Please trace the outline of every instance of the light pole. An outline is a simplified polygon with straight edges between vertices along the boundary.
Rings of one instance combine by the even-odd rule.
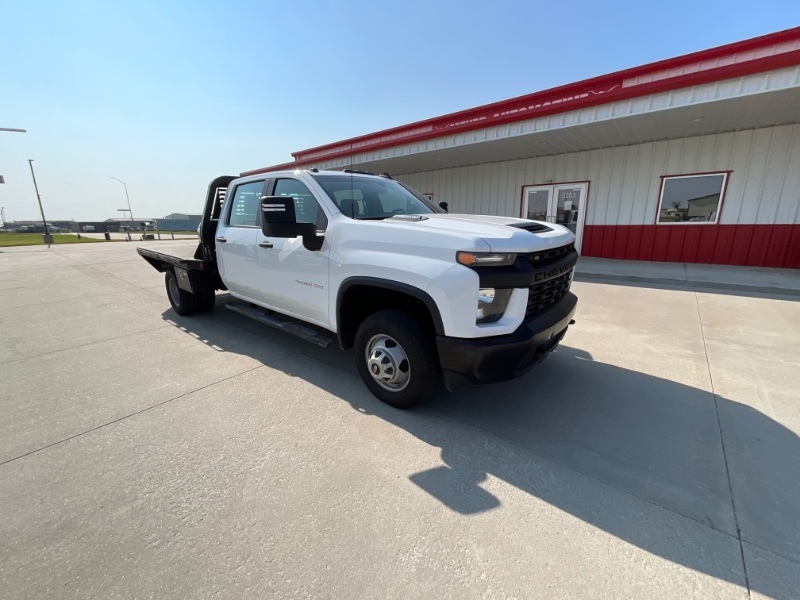
[[[0,128],[0,131],[26,133],[26,129],[10,128]]]
[[[128,207],[128,211],[131,222],[131,230],[133,230],[133,216],[126,182],[123,181],[115,177],[111,177],[111,179],[115,180],[123,184],[126,196]],[[125,209],[120,209],[123,211]]]
[[[29,164],[34,184],[38,202],[43,221],[44,233],[44,242],[48,244],[53,244],[53,239],[49,232],[39,192],[32,163],[33,163],[33,159],[28,159]]]

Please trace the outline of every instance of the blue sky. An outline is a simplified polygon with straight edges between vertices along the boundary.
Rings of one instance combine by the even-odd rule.
[[[207,184],[213,177],[289,161],[290,152],[531,92],[601,74],[800,25],[800,2],[595,2],[429,1],[380,2],[339,1],[295,2],[187,2],[171,0],[130,2],[0,1],[0,127],[27,128],[26,134],[0,132],[0,172],[8,182],[0,187],[0,202],[9,220],[39,218],[27,158],[33,158],[47,219],[99,220],[114,216],[125,204],[124,188],[110,177],[126,180],[135,217],[161,217],[172,212],[199,212]]]

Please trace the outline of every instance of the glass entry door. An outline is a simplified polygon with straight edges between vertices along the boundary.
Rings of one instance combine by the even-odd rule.
[[[576,235],[576,247],[580,252],[588,183],[576,183],[574,184],[561,184],[538,186],[526,186],[523,190],[523,217],[529,219],[564,225]]]

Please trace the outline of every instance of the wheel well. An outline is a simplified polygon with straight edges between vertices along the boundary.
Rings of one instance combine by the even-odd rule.
[[[418,320],[425,330],[435,335],[436,327],[431,312],[423,301],[410,294],[395,290],[369,285],[360,285],[356,284],[347,288],[340,299],[338,306],[338,334],[341,347],[345,349],[353,346],[356,329],[370,315],[378,311],[386,309],[395,309],[402,310]]]

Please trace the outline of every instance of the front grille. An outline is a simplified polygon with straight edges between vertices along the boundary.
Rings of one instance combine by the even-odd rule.
[[[529,294],[526,312],[526,320],[532,318],[548,307],[554,304],[564,297],[569,290],[570,286],[570,279],[572,272],[572,268],[569,271],[559,276],[535,285],[529,288]]]
[[[527,255],[529,261],[533,266],[537,267],[562,256],[574,250],[574,244],[568,244],[568,245],[539,252],[532,253]]]

